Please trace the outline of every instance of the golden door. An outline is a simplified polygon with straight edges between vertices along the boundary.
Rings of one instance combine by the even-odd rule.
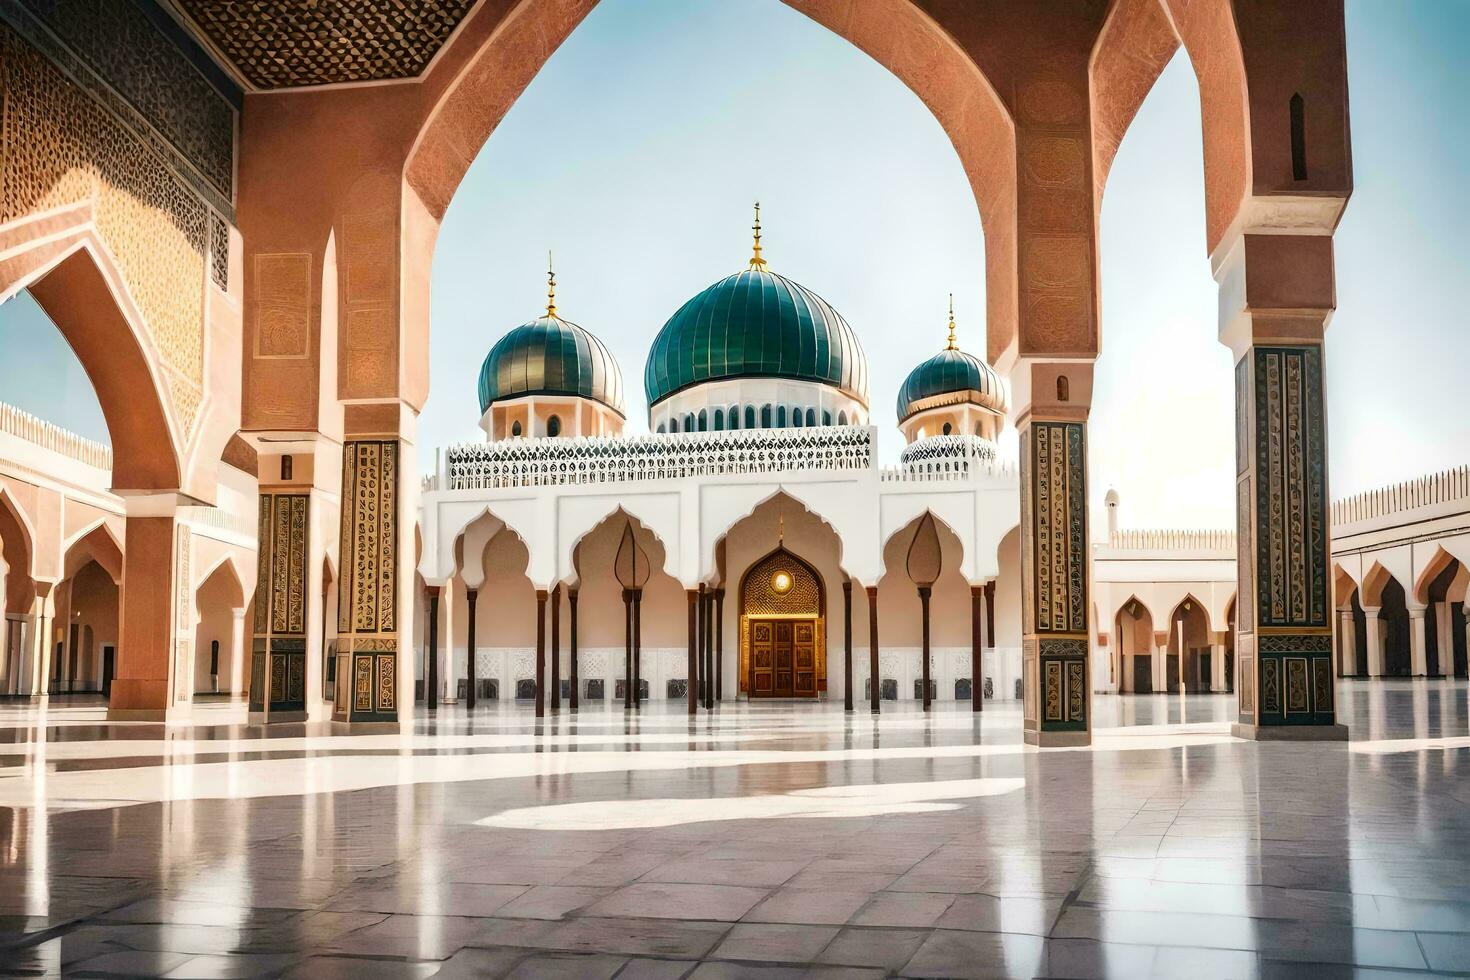
[[[814,620],[760,619],[751,622],[751,697],[816,697],[818,688],[816,674],[816,624]]]

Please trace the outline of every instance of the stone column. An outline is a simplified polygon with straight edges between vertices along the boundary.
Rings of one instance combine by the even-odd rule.
[[[187,633],[189,603],[192,599],[190,571],[191,537],[189,529],[176,521],[177,498],[173,494],[127,497],[123,576],[120,598],[119,644],[107,719],[166,721],[186,719],[192,700],[193,676],[192,639]]]
[[[1407,610],[1409,619],[1410,635],[1411,673],[1415,676],[1426,676],[1428,672],[1426,626],[1425,621],[1426,607],[1410,605]]]
[[[246,627],[246,610],[242,608],[232,612],[232,626],[231,633],[229,689],[233,698],[239,698],[244,692],[244,671],[246,643],[245,639]]]
[[[1339,609],[1339,651],[1340,677],[1356,676],[1356,632],[1354,615],[1351,608]]]
[[[277,493],[265,491],[258,496],[257,580],[248,710],[251,723],[305,720],[307,711],[309,621],[308,598],[310,542],[310,495],[306,493]]]
[[[870,701],[870,711],[876,715],[881,709],[881,682],[879,662],[878,597],[878,586],[867,586],[866,590],[868,601],[869,625],[869,651],[870,671],[869,675]]]
[[[843,581],[844,611],[844,665],[843,669],[844,683],[844,711],[854,711],[852,656],[852,583],[849,578]]]
[[[697,713],[698,705],[697,608],[699,593],[694,589],[686,589],[688,634],[687,639],[687,714],[692,717]]]
[[[1154,645],[1153,655],[1151,659],[1151,678],[1154,693],[1171,693],[1168,686],[1168,646],[1169,634],[1165,631],[1155,631],[1153,635]]]
[[[437,711],[439,691],[439,615],[440,587],[428,586],[426,589],[427,597],[428,633],[428,645],[424,683],[424,698],[426,710]]]
[[[547,700],[546,695],[546,609],[548,594],[547,590],[536,589],[536,647],[535,670],[535,717],[540,720],[545,716]]]
[[[1087,528],[1086,429],[1092,382],[1091,360],[1067,362],[1024,360],[1010,371],[1015,396],[1021,461],[1020,486],[1021,499],[1023,739],[1040,747],[1090,744],[1090,550]]]
[[[1229,688],[1226,665],[1226,632],[1218,631],[1213,635],[1211,647],[1211,687],[1212,693],[1226,693]]]
[[[1220,290],[1220,340],[1231,348],[1236,367],[1236,461],[1238,557],[1237,655],[1240,665],[1238,722],[1232,731],[1240,737],[1346,739],[1346,727],[1336,724],[1323,338],[1334,301],[1331,219],[1320,234],[1292,234],[1273,225],[1273,213],[1247,201],[1245,213],[1271,233],[1238,232],[1218,246],[1212,260]]]
[[[477,666],[476,610],[477,606],[478,589],[466,588],[467,610],[467,652],[466,679],[467,685],[465,702],[468,711],[473,712],[476,706]]]
[[[982,632],[984,587],[971,585],[971,704],[972,712],[979,712],[983,710],[983,642]]]
[[[37,582],[35,595],[27,621],[27,664],[23,689],[32,696],[49,697],[54,669],[52,662],[52,624],[55,618],[51,587],[53,583]]]
[[[1385,667],[1383,625],[1379,617],[1380,606],[1364,606],[1366,638],[1367,670],[1370,677],[1383,677]]]
[[[1453,627],[1450,602],[1445,601],[1433,602],[1433,612],[1436,624],[1436,655],[1435,676],[1448,676],[1453,674]]]
[[[413,698],[401,699],[400,686],[406,682],[412,695],[412,602],[402,600],[401,571],[410,565],[400,558],[404,538],[412,532],[412,516],[401,513],[405,508],[399,475],[410,456],[402,439],[364,436],[350,437],[343,446],[339,594],[337,617],[337,677],[348,677],[347,696],[335,699],[333,717],[341,721],[394,723],[411,717]]]

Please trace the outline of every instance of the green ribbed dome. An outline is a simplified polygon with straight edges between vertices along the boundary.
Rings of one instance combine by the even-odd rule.
[[[750,269],[718,281],[686,302],[665,324],[653,342],[645,369],[645,388],[650,408],[681,390],[704,382],[747,377],[773,377],[826,384],[838,388],[867,407],[868,374],[865,356],[852,328],[827,302],[803,286],[763,269]]]
[[[1000,413],[1007,411],[1005,387],[998,373],[983,360],[951,346],[926,360],[911,371],[900,388],[897,400],[897,410],[900,423],[920,410],[942,404],[973,403]],[[932,399],[941,399],[937,402],[921,404]]]
[[[479,375],[478,390],[482,415],[495,401],[532,395],[583,397],[598,401],[619,414],[624,415],[621,371],[612,355],[601,341],[582,327],[553,315],[547,315],[515,328],[499,340],[486,356]]]

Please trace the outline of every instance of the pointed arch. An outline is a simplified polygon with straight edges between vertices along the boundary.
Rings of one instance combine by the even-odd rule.
[[[1380,562],[1375,559],[1365,575],[1361,592],[1361,602],[1366,607],[1377,607],[1381,606],[1384,589],[1391,582],[1397,582],[1396,578],[1391,571]]]
[[[1457,560],[1442,544],[1436,544],[1434,553],[1416,577],[1412,594],[1414,601],[1421,606],[1430,602],[1430,587],[1441,574]]]
[[[4,611],[16,614],[28,614],[35,598],[35,541],[34,530],[27,516],[7,487],[0,483],[0,560],[6,565]]]
[[[121,584],[123,572],[123,546],[105,519],[98,519],[79,531],[64,545],[62,575],[65,580],[71,578],[88,562],[95,561],[109,576],[115,584]]]

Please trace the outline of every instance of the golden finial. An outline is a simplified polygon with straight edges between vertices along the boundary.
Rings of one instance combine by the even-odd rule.
[[[956,326],[954,316],[953,294],[949,293],[949,312],[947,349],[952,350],[957,350],[956,333]]]
[[[552,251],[548,249],[548,292],[547,317],[555,317],[557,314],[557,309],[555,303],[555,279],[554,268],[552,258]]]
[[[754,237],[753,255],[749,264],[749,269],[755,271],[765,271],[767,264],[761,253],[761,236],[760,205],[758,201],[754,204],[755,218],[753,227]]]

